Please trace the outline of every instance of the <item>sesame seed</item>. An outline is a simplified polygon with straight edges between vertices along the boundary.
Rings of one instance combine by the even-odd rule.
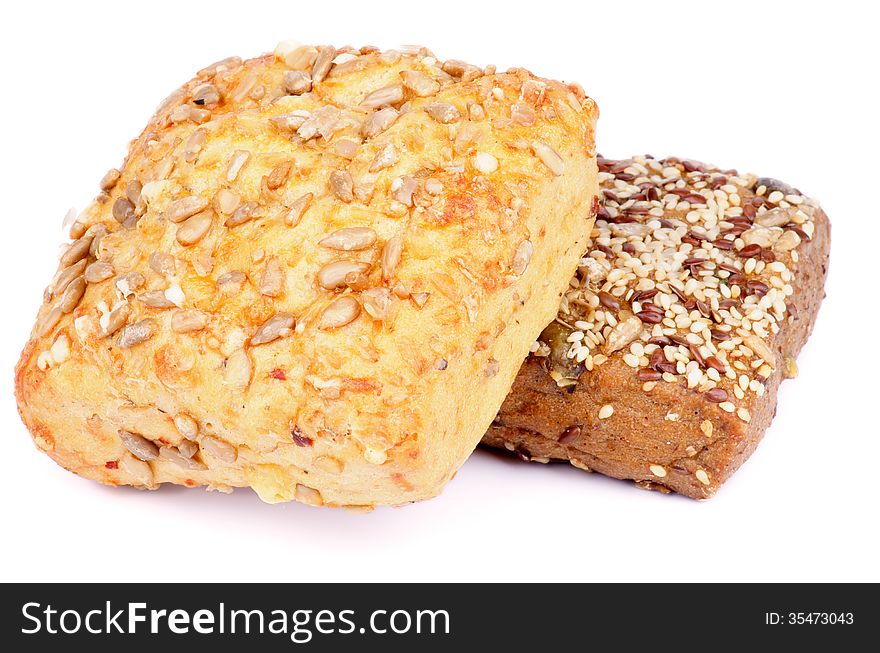
[[[650,472],[655,476],[659,478],[664,478],[667,474],[666,469],[662,466],[655,464],[649,466]]]
[[[711,437],[713,432],[713,424],[708,420],[703,420],[700,425],[701,430],[706,437]]]
[[[614,412],[614,407],[610,404],[604,404],[599,410],[598,415],[599,419],[606,419],[612,416]]]
[[[710,484],[710,480],[708,475],[706,471],[702,469],[698,469],[695,473],[695,476],[699,482],[703,484],[708,486]]]
[[[592,235],[594,247],[582,260],[560,304],[560,321],[574,325],[569,356],[590,370],[605,363],[615,352],[627,366],[647,373],[636,377],[645,385],[656,382],[654,374],[667,383],[681,382],[734,413],[733,399],[744,400],[747,394],[764,392],[763,380],[773,371],[772,340],[787,315],[786,297],[793,293],[791,272],[796,261],[800,234],[812,233],[812,202],[790,189],[747,175],[738,175],[691,162],[634,157],[621,163],[600,158],[600,181],[604,203]],[[656,360],[654,338],[674,338],[673,343],[660,346],[664,357]],[[726,390],[718,386],[723,377],[733,381]],[[773,260],[768,263],[764,253],[773,250]],[[760,195],[766,198],[763,204],[751,201]],[[592,356],[586,352],[598,348],[603,353]],[[791,221],[799,231],[783,227]]]

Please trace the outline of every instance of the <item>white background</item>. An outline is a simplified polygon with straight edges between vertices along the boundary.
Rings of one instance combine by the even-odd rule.
[[[0,326],[0,429],[4,441],[0,481],[0,580],[255,580],[320,581],[351,580],[841,581],[880,580],[877,548],[880,447],[877,344],[878,194],[878,12],[870,3],[676,2],[529,3],[442,2],[163,2],[11,3],[4,6],[0,106],[0,209],[6,234],[2,265],[4,308]],[[107,168],[120,164],[129,140],[139,132],[159,101],[203,66],[231,54],[254,57],[285,37],[322,44],[429,45],[439,57],[530,68],[541,75],[579,81],[601,106],[600,152],[621,158],[633,153],[684,156],[782,178],[820,199],[833,222],[833,247],[827,293],[812,339],[800,357],[800,377],[783,385],[777,417],[758,451],[713,500],[704,503],[649,492],[565,466],[526,465],[485,451],[476,453],[438,499],[401,509],[380,509],[366,515],[294,504],[265,506],[247,489],[227,495],[171,487],[152,493],[103,487],[64,471],[35,449],[17,416],[12,391],[12,370],[57,262],[61,219],[71,205],[83,209]]]

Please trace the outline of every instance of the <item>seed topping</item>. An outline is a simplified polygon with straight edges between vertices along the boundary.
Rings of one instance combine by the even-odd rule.
[[[798,249],[814,229],[813,216],[819,204],[795,191],[768,192],[757,177],[677,159],[657,160],[646,156],[617,161],[599,158],[599,173],[602,196],[590,251],[582,260],[561,302],[558,319],[567,326],[564,359],[590,372],[616,355],[633,370],[634,377],[648,393],[659,383],[679,383],[704,397],[707,403],[744,421],[750,420],[748,394],[763,395],[767,379],[778,366],[772,340],[790,314],[791,283],[798,264]],[[532,355],[546,357],[552,348],[539,341]],[[543,162],[553,168],[553,156]],[[531,145],[537,156],[542,148]]]

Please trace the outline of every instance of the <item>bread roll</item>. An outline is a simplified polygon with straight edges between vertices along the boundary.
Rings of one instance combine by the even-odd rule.
[[[822,300],[829,256],[830,224],[816,201],[779,180],[719,168],[689,160],[637,157],[619,161],[598,159],[603,200],[591,248],[580,264],[554,322],[542,333],[483,442],[540,462],[567,461],[579,468],[633,481],[642,487],[704,499],[712,496],[754,451],[775,414],[779,384],[797,373],[795,358],[810,334]]]
[[[164,101],[141,135],[132,143],[123,167],[104,176],[101,195],[79,216],[15,373],[19,410],[37,445],[67,470],[104,483],[154,489],[165,482],[223,490],[250,485],[264,501],[353,506],[407,503],[436,495],[468,456],[490,424],[529,346],[552,317],[585,245],[598,207],[594,136],[597,107],[579,88],[535,77],[521,68],[500,74],[455,61],[441,62],[425,49],[400,51],[283,45],[274,53],[243,62],[235,57],[210,66]]]

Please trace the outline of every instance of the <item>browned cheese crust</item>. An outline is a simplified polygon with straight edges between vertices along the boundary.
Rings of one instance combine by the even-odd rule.
[[[131,148],[123,166],[103,177],[100,197],[79,216],[15,373],[19,410],[38,447],[67,469],[103,483],[152,488],[166,482],[224,490],[248,485],[268,502],[296,500],[315,505],[402,504],[436,495],[486,432],[533,340],[552,317],[588,238],[599,203],[594,144],[596,105],[579,89],[516,69],[503,73],[453,60],[442,62],[424,48],[391,51],[282,44],[274,53],[246,61],[234,57],[206,68],[166,100]]]
[[[818,204],[784,183],[685,160],[637,157],[621,161],[599,159],[603,204],[593,232],[593,249],[581,262],[555,322],[546,329],[528,357],[483,443],[515,452],[524,459],[538,462],[565,461],[585,470],[634,481],[640,486],[702,499],[710,497],[752,453],[775,415],[778,384],[797,373],[795,358],[811,332],[824,292],[830,241],[830,223]]]

